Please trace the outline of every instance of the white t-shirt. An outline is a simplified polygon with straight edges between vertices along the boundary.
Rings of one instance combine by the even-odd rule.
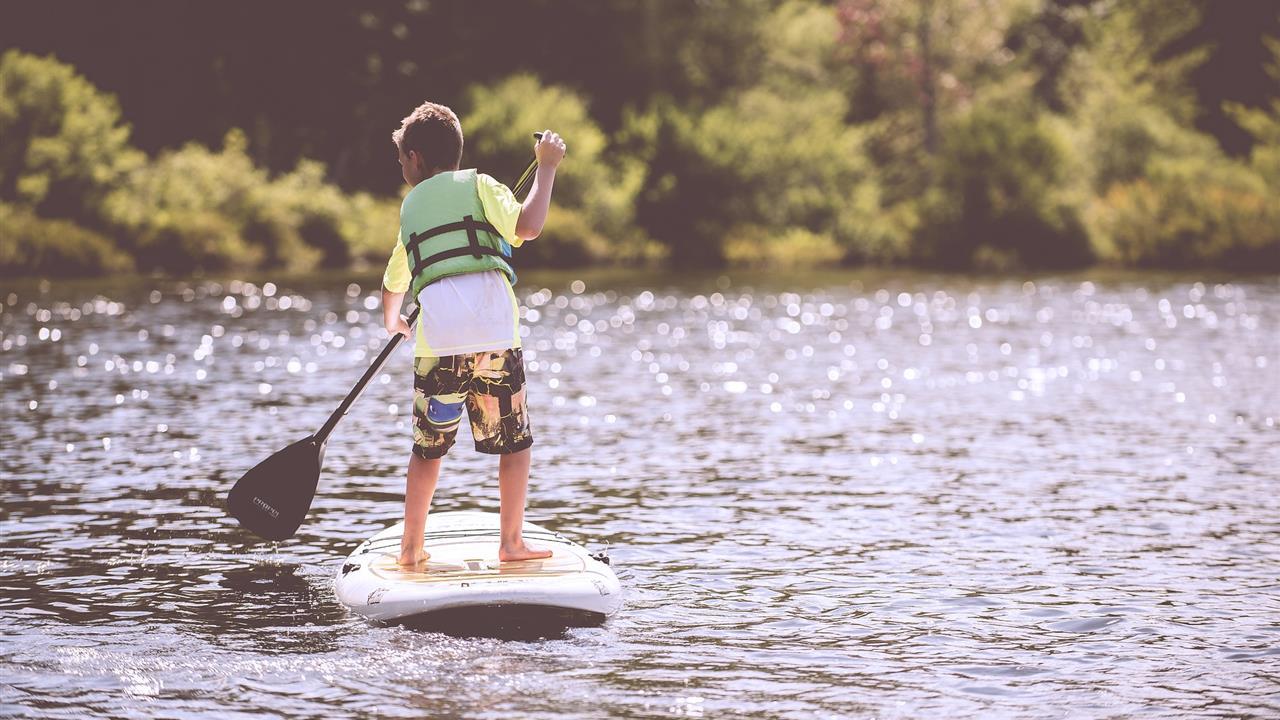
[[[416,356],[444,356],[520,347],[518,303],[512,287],[501,270],[445,277],[428,285],[419,292],[418,302],[421,309],[417,330],[417,348],[426,352],[415,352]]]

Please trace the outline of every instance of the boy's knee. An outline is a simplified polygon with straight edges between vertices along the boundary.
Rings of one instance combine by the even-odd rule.
[[[439,463],[454,443],[450,443],[438,446],[425,446],[415,443],[412,449],[411,458],[411,464],[434,463]]]

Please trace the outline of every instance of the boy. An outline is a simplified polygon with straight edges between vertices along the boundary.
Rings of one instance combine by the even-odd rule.
[[[524,373],[513,272],[506,259],[511,248],[538,237],[545,223],[557,167],[565,153],[565,143],[548,129],[534,147],[538,166],[529,194],[521,206],[508,188],[476,170],[459,170],[463,145],[460,123],[450,108],[427,101],[413,111],[393,134],[404,180],[412,187],[401,207],[399,239],[385,271],[383,294],[384,323],[388,332],[410,336],[412,331],[400,311],[406,291],[412,290],[420,309],[415,351],[414,443],[407,474],[404,525],[399,561],[403,567],[417,567],[428,558],[423,549],[425,523],[445,452],[453,445],[465,404],[477,451],[499,455],[500,562],[550,557],[551,551],[527,546],[521,536],[532,441],[525,401]]]

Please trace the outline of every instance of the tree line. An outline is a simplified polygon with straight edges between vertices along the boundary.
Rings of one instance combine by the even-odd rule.
[[[380,264],[393,241],[400,180],[389,133],[412,107],[427,97],[455,107],[468,134],[464,163],[513,180],[529,156],[529,130],[553,126],[571,143],[546,235],[520,252],[521,266],[662,262],[681,267],[887,264],[984,271],[1064,269],[1097,264],[1280,270],[1280,20],[1275,4],[1260,0],[700,0],[369,2],[200,3],[177,0],[106,3],[49,0],[0,7],[0,118],[0,273],[192,272]]]

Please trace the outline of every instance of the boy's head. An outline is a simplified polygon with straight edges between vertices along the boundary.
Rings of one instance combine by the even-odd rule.
[[[424,102],[402,121],[400,128],[393,132],[392,137],[398,149],[403,177],[408,184],[414,185],[439,172],[457,169],[460,165],[463,146],[463,137],[460,123],[455,113],[448,107],[430,102]]]

